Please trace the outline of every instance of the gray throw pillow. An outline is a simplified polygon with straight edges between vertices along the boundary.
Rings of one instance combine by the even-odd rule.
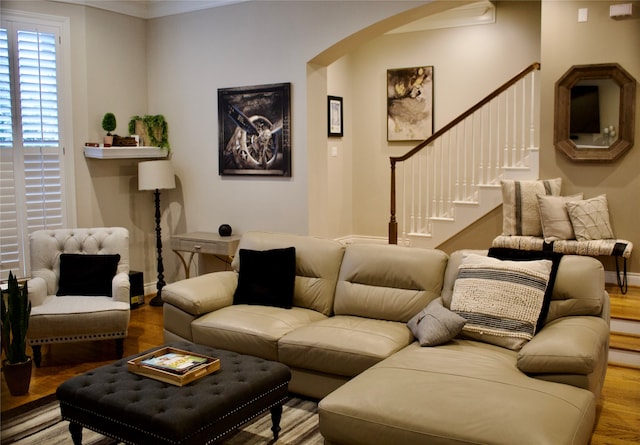
[[[436,346],[448,342],[459,334],[466,322],[465,318],[449,310],[443,306],[441,297],[431,302],[421,311],[409,320],[407,324],[409,328],[422,346]]]

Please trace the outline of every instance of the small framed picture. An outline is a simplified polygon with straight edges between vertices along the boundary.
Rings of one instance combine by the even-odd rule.
[[[328,96],[328,137],[343,137],[343,101],[342,97],[332,96]]]

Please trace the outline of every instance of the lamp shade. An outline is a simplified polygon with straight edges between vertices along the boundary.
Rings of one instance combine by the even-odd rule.
[[[155,161],[146,161],[138,163],[138,186],[139,190],[171,189],[175,188],[175,176],[173,166],[169,160],[159,160]]]

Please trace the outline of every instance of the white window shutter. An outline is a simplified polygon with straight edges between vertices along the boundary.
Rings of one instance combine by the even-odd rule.
[[[28,274],[28,234],[36,230],[63,227],[64,218],[62,165],[63,157],[59,136],[57,48],[59,39],[56,27],[44,27],[27,23],[6,21],[0,30],[0,268],[0,277],[5,278],[10,270],[18,276]]]

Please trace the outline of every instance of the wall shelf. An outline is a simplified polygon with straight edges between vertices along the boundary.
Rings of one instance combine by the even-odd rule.
[[[84,146],[84,155],[86,158],[105,159],[128,159],[151,158],[166,158],[168,155],[168,150],[164,148],[143,146],[141,147],[96,147]]]

